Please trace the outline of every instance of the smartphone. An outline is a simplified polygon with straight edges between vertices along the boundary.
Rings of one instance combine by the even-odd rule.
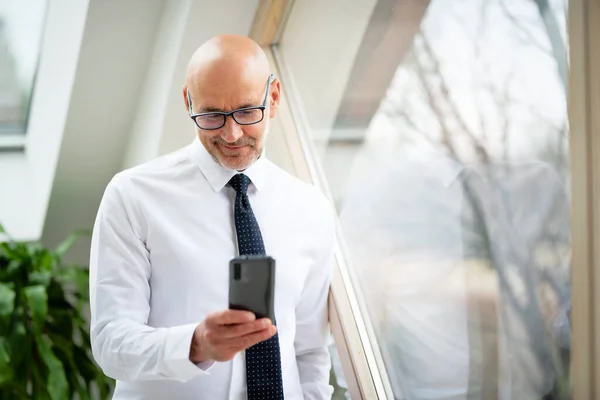
[[[275,261],[272,257],[264,255],[248,255],[236,257],[230,261],[229,272],[229,309],[250,311],[254,313],[257,319],[267,317],[275,324],[274,305],[275,271]]]

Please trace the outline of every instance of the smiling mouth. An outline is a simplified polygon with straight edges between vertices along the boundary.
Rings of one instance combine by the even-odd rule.
[[[238,156],[242,155],[243,152],[244,154],[244,150],[248,145],[243,144],[237,145],[231,145],[219,143],[218,146],[220,149],[221,153],[225,156],[229,157],[234,156]]]

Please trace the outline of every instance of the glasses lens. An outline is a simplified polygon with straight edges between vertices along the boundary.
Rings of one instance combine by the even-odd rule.
[[[240,124],[253,124],[261,121],[263,117],[263,109],[250,109],[246,110],[236,111],[233,115],[236,121]]]
[[[224,120],[225,116],[220,114],[205,114],[196,117],[196,121],[198,125],[201,129],[216,129],[220,127],[224,124]]]

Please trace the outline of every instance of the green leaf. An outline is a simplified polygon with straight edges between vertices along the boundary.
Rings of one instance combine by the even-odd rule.
[[[73,281],[74,281],[77,292],[85,297],[86,301],[89,299],[89,270],[80,267],[76,271]]]
[[[10,360],[9,347],[4,337],[0,337],[0,386],[4,385],[6,382],[10,382],[12,379],[13,373],[12,375],[12,370],[10,367]]]
[[[48,378],[47,387],[49,393],[52,400],[63,400],[68,398],[69,387],[62,364],[61,365],[51,370],[50,370]],[[61,362],[57,361],[59,364]]]
[[[12,259],[8,264],[6,271],[11,280],[21,280],[20,275],[19,275],[21,271],[23,268],[23,266],[20,260]]]
[[[46,383],[47,380],[43,374],[43,370],[42,366],[38,365],[34,365],[30,367],[31,381],[31,397],[37,400],[49,400],[49,395]]]
[[[29,274],[29,284],[34,285],[43,285],[44,287],[48,287],[52,278],[52,275],[50,271],[34,271]]]
[[[72,233],[61,243],[57,247],[54,252],[57,257],[62,258],[71,248],[75,243],[79,237],[84,236],[88,236],[92,233],[88,230],[80,230]]]
[[[47,379],[46,387],[52,400],[63,400],[68,398],[68,391],[69,387],[62,362],[56,357],[47,341],[46,337],[40,337],[36,340],[40,355],[49,371]]]
[[[77,240],[79,235],[75,234],[77,233],[72,233],[62,242],[58,245],[54,252],[58,257],[63,257],[68,251],[75,243]]]
[[[15,293],[11,285],[0,282],[0,317],[3,317],[11,315],[14,309],[14,305]]]
[[[38,332],[42,330],[47,314],[48,310],[47,303],[47,294],[45,286],[41,285],[37,285],[33,286],[29,286],[24,289],[24,293],[26,298],[28,307],[32,314],[34,324]]]
[[[55,263],[55,260],[52,254],[48,251],[44,249],[36,250],[35,256],[36,254],[35,261],[35,270],[47,272],[51,272]]]
[[[7,242],[12,242],[12,239],[8,234],[2,224],[0,224],[0,243]]]
[[[59,334],[49,334],[48,336],[50,340],[54,345],[53,350],[58,359],[62,362],[69,385],[73,389],[79,394],[80,400],[89,398],[86,386],[82,383],[83,379],[80,379],[82,368],[82,364],[76,364],[73,357],[73,348],[77,349],[72,340],[70,340]]]
[[[22,258],[22,254],[19,253],[18,249],[17,249],[10,243],[8,243],[0,241],[0,250],[2,250],[6,255],[6,256],[14,261],[19,260],[19,262]]]
[[[31,343],[32,337],[28,335],[23,321],[18,319],[14,321],[8,337],[8,344],[11,350],[11,362],[13,366],[18,365],[28,354],[27,350],[31,347]],[[18,314],[16,317],[18,318]]]

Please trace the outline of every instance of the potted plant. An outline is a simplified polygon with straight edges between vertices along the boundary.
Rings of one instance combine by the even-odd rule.
[[[92,358],[88,326],[83,313],[88,301],[88,269],[66,263],[63,257],[80,235],[76,233],[70,236],[54,250],[47,249],[38,242],[17,242],[9,238],[0,242],[0,399],[64,400],[77,398],[83,400],[98,396],[103,399],[108,397],[112,389],[113,382],[103,374]],[[0,224],[0,236],[8,236]]]

